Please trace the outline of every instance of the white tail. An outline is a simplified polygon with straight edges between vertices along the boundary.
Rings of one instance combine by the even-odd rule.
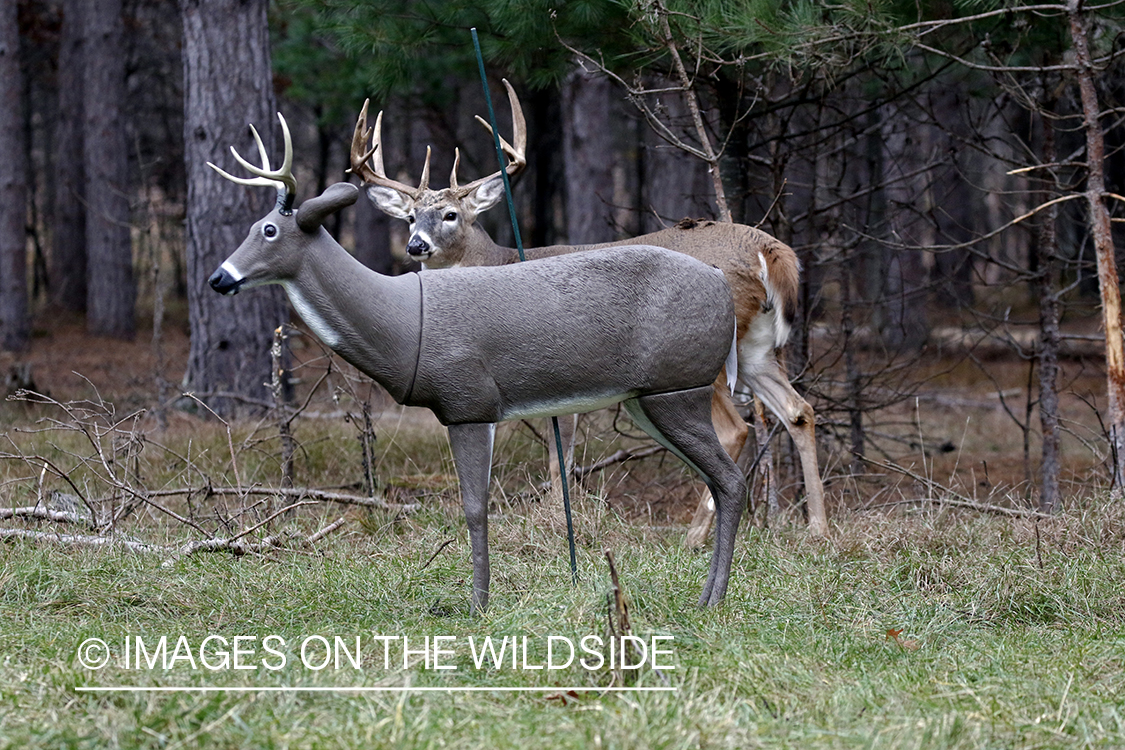
[[[245,241],[215,272],[209,282],[216,291],[229,295],[252,285],[279,283],[310,327],[341,356],[380,383],[399,403],[429,407],[448,428],[470,532],[473,561],[473,605],[478,611],[487,605],[489,578],[487,531],[488,490],[494,424],[500,420],[569,413],[621,402],[640,427],[702,474],[718,502],[719,522],[711,568],[699,602],[710,606],[723,600],[746,486],[740,472],[722,449],[710,424],[711,385],[727,360],[735,327],[734,306],[721,272],[686,256],[655,247],[631,246],[497,268],[474,268],[386,277],[366,269],[335,242],[321,224],[332,213],[356,201],[358,188],[341,182],[287,214],[278,207],[254,225]]]

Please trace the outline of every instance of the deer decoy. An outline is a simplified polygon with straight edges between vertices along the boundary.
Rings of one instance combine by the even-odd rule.
[[[686,254],[722,270],[732,291],[737,319],[738,377],[785,426],[799,453],[807,496],[809,531],[818,537],[827,533],[823,486],[819,475],[815,439],[815,415],[810,405],[792,388],[774,353],[786,343],[797,308],[800,262],[791,248],[767,234],[749,226],[723,222],[685,220],[673,227],[631,239],[588,245],[557,245],[524,250],[530,260],[601,248],[620,248],[640,244],[656,246]],[[388,178],[380,151],[382,112],[372,128],[368,128],[366,101],[353,134],[350,171],[362,178],[369,199],[384,212],[409,223],[408,253],[428,269],[506,265],[519,261],[517,250],[497,245],[476,222],[477,216],[497,204],[504,195],[501,171],[461,186],[457,179],[460,152],[456,152],[448,190],[429,189],[429,149],[418,188]],[[715,430],[728,454],[737,461],[749,431],[720,380],[716,382],[711,414]],[[513,177],[525,167],[526,125],[515,89],[504,80],[514,121],[512,143],[500,139],[509,163],[503,168]],[[703,545],[715,514],[706,496],[700,503],[688,535],[688,546]],[[478,116],[477,120],[491,133],[489,124]]]
[[[362,266],[321,226],[328,216],[357,200],[359,188],[339,182],[293,210],[292,145],[282,117],[285,151],[283,167],[272,172],[261,139],[254,133],[263,166],[259,169],[231,151],[253,178],[235,178],[211,164],[222,176],[241,184],[277,187],[277,207],[253,225],[246,239],[209,279],[210,286],[226,295],[261,284],[280,283],[302,319],[325,344],[384,387],[399,404],[429,407],[448,429],[469,530],[473,568],[472,609],[479,612],[487,606],[489,586],[487,523],[488,493],[495,424],[503,420],[580,412],[620,402],[640,427],[704,476],[718,507],[718,522],[709,573],[698,603],[715,606],[725,595],[745,492],[743,477],[716,437],[710,421],[711,385],[723,367],[734,368],[735,314],[730,292],[721,272],[687,256],[659,248],[637,245],[493,268],[469,268],[386,277]]]

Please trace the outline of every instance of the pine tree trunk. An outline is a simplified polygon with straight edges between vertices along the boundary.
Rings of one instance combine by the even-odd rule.
[[[254,163],[259,159],[247,124],[254,123],[268,148],[280,140],[273,136],[279,131],[272,82],[267,21],[267,0],[181,0],[184,32],[185,157],[188,183],[186,250],[191,346],[185,383],[220,414],[229,415],[262,406],[270,401],[267,385],[271,379],[270,349],[275,328],[288,320],[288,306],[280,286],[270,286],[229,297],[217,295],[207,284],[208,277],[243,242],[252,224],[267,213],[276,197],[273,190],[260,187],[243,187],[225,180],[205,165],[208,160],[237,173],[227,146],[232,146]],[[281,163],[280,149],[270,148],[271,164]]]
[[[893,353],[920,349],[930,334],[926,311],[926,272],[923,266],[919,222],[909,211],[888,211],[883,235],[889,244],[903,245],[898,247],[885,247],[885,275],[882,280],[883,295],[878,326],[883,343]],[[918,133],[901,126],[899,114],[892,108],[882,123],[881,147],[883,151],[882,170],[884,181],[880,188],[888,206],[916,205],[922,196],[918,180],[907,177],[917,171],[925,154],[921,153]]]
[[[613,175],[613,124],[611,120],[612,85],[609,79],[576,66],[563,83],[564,162],[566,193],[567,242],[571,244],[596,243],[616,239],[612,226],[614,180]]]
[[[64,0],[61,27],[58,72],[58,115],[55,122],[55,138],[53,162],[60,166],[54,177],[55,194],[49,271],[50,295],[53,304],[72,312],[85,312],[87,297],[86,228],[83,136],[84,88],[82,0]]]
[[[391,274],[393,267],[393,258],[391,250],[391,218],[381,211],[369,200],[364,197],[355,203],[355,258],[369,268],[383,274]]]
[[[24,124],[24,86],[19,68],[19,24],[16,0],[0,0],[0,346],[9,351],[19,351],[27,347],[29,325],[27,311],[27,157]]]
[[[28,301],[26,270],[27,242],[27,165],[25,145],[23,90],[19,56],[19,32],[16,0],[0,0],[0,345],[6,350],[21,350],[27,347],[29,336]]]
[[[642,156],[642,170],[640,178],[641,206],[641,233],[658,231],[686,217],[710,219],[716,217],[712,205],[713,185],[703,161],[669,144],[647,127],[643,129]],[[687,108],[680,96],[670,96],[664,101],[666,121],[671,129],[682,135],[690,125]],[[654,81],[653,85],[663,85]]]
[[[1085,122],[1087,179],[1086,190],[1088,220],[1095,247],[1105,333],[1109,436],[1113,455],[1113,495],[1118,498],[1125,497],[1125,349],[1123,343],[1121,312],[1121,299],[1110,218],[1103,199],[1105,191],[1104,156],[1104,137],[1099,118],[1100,110],[1089,53],[1086,27],[1080,0],[1068,0],[1069,23],[1075,58],[1075,64]]]
[[[1042,437],[1041,448],[1041,474],[1039,511],[1049,513],[1056,511],[1059,503],[1060,439],[1058,404],[1058,355],[1060,343],[1058,281],[1059,247],[1056,225],[1058,218],[1058,206],[1052,206],[1045,211],[1040,221],[1036,238],[1038,263],[1037,292],[1041,333],[1038,357],[1039,375],[1039,408]],[[1058,160],[1052,117],[1040,117],[1043,131],[1040,161],[1044,164],[1054,164]],[[1043,113],[1053,113],[1055,102],[1048,100],[1043,103]],[[1043,201],[1050,200],[1054,193],[1052,183],[1043,193]]]
[[[84,142],[87,212],[86,232],[87,246],[87,327],[90,333],[128,339],[135,335],[135,284],[133,276],[128,175],[128,148],[122,112],[125,90],[125,59],[121,0],[85,0],[83,19],[85,46]]]

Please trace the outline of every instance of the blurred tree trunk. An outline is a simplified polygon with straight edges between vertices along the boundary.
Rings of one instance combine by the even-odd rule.
[[[128,145],[122,112],[125,90],[125,57],[121,0],[84,0],[83,26],[84,30],[85,116],[84,146],[87,192],[86,232],[87,246],[87,328],[90,333],[128,339],[136,335],[134,310],[136,293],[133,275],[128,174]]]
[[[1113,457],[1113,472],[1112,493],[1117,498],[1125,497],[1125,350],[1123,344],[1120,291],[1110,217],[1105,203],[1104,136],[1100,120],[1100,109],[1088,45],[1086,23],[1080,0],[1067,0],[1069,23],[1083,113],[1085,121],[1087,182],[1086,187],[1087,216],[1095,247],[1105,335],[1109,435]]]
[[[865,132],[863,136],[867,184],[870,188],[863,215],[866,238],[861,241],[859,256],[862,282],[859,286],[860,298],[869,306],[871,321],[877,325],[881,322],[888,250],[876,237],[886,232],[887,212],[886,195],[883,189],[885,155],[881,136],[883,127],[881,108],[872,107],[867,116]]]
[[[884,260],[881,297],[876,308],[878,325],[882,340],[891,352],[903,352],[920,348],[928,338],[929,328],[926,311],[926,273],[922,260],[924,242],[919,235],[921,228],[913,212],[887,210],[882,234],[888,244],[883,248]],[[922,195],[917,180],[909,175],[916,174],[924,158],[918,133],[900,124],[903,119],[894,104],[887,104],[888,114],[882,122],[879,146],[883,152],[881,167],[883,181],[875,184],[884,194],[885,207],[918,205]]]
[[[715,210],[711,204],[714,194],[711,180],[706,172],[706,164],[700,159],[671,145],[657,135],[652,128],[644,128],[641,157],[642,169],[640,180],[641,234],[661,230],[685,217],[709,219],[715,218]],[[671,130],[679,134],[685,133],[690,126],[688,109],[681,96],[673,94],[663,100],[665,122]]]
[[[935,125],[931,130],[940,152],[947,155],[947,160],[934,170],[932,208],[936,233],[936,244],[960,244],[969,242],[977,232],[974,214],[979,212],[986,199],[964,176],[971,173],[968,167],[975,154],[963,147],[973,139],[966,123],[969,119],[963,87],[952,84],[939,87],[933,106]],[[973,252],[968,246],[935,252],[932,274],[935,282],[935,300],[942,305],[955,309],[972,305],[974,301],[973,278]]]
[[[365,198],[355,203],[355,257],[368,268],[383,274],[390,274],[393,267],[393,259],[391,251],[391,218],[376,207],[371,201]]]
[[[612,224],[614,184],[613,161],[612,85],[608,78],[577,65],[563,82],[563,162],[565,173],[567,243],[572,244],[596,243],[615,239]]]
[[[1056,228],[1058,209],[1057,204],[1045,210],[1040,219],[1036,237],[1038,266],[1036,277],[1039,306],[1040,332],[1040,347],[1038,355],[1039,377],[1039,408],[1042,438],[1041,445],[1041,479],[1039,511],[1052,514],[1058,507],[1059,495],[1060,448],[1057,381],[1058,375],[1058,355],[1060,342],[1058,281],[1059,245]],[[1041,113],[1042,141],[1039,158],[1041,164],[1057,164],[1057,152],[1053,122],[1054,102],[1049,99],[1049,87],[1045,86]],[[1043,190],[1043,203],[1055,196],[1053,179]]]
[[[527,247],[543,246],[558,243],[563,226],[556,226],[555,217],[561,213],[565,198],[565,167],[563,160],[565,135],[562,121],[564,116],[557,89],[531,91],[529,98],[532,127],[536,137],[531,140],[529,155],[536,165],[534,180],[533,221],[529,231],[522,230],[521,239]],[[485,163],[490,163],[489,170],[499,169],[494,157]],[[506,203],[502,201],[501,206],[506,210]]]
[[[27,167],[23,97],[23,80],[20,69],[18,10],[17,0],[0,0],[0,344],[5,350],[16,351],[27,348],[29,336],[28,299],[26,269],[27,243]]]
[[[82,0],[64,0],[58,66],[58,111],[55,126],[53,162],[60,165],[54,176],[55,194],[49,275],[52,303],[71,312],[85,312],[87,298],[86,227],[83,135],[84,89]]]
[[[227,146],[232,146],[254,163],[259,158],[247,125],[253,122],[267,144],[275,144],[278,129],[271,72],[267,20],[267,0],[181,0],[184,31],[185,157],[188,180],[186,254],[191,344],[185,385],[199,394],[218,414],[228,415],[243,411],[239,405],[262,406],[270,402],[266,385],[271,379],[270,349],[274,330],[288,319],[288,307],[281,287],[271,286],[230,297],[215,294],[206,283],[209,276],[242,242],[252,224],[267,213],[275,198],[274,190],[257,187],[243,187],[225,180],[205,165],[209,160],[237,173]],[[280,151],[271,150],[271,165],[281,163]]]

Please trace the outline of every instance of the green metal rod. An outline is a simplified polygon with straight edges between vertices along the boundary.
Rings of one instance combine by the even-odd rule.
[[[476,28],[472,27],[471,32],[481,78],[498,161],[505,191],[509,213],[518,254],[521,262],[526,260],[516,214],[513,196],[502,148],[500,141],[496,119],[486,75],[482,53]]]
[[[517,249],[521,263],[526,260],[518,224],[513,196],[498,132],[498,128],[486,75],[482,53],[476,28],[474,27],[471,32],[476,55],[495,146]],[[559,466],[568,538],[569,555],[573,582],[578,583],[576,549],[567,474],[558,418],[552,416],[552,424]]]

